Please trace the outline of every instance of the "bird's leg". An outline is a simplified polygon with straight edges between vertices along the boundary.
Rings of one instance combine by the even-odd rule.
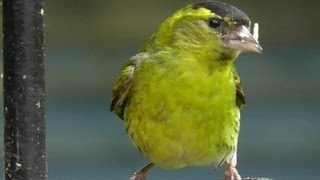
[[[145,175],[149,170],[155,166],[155,164],[151,162],[149,163],[142,168],[138,170],[134,173],[130,179],[131,180],[146,180]]]
[[[238,172],[236,168],[237,160],[237,152],[235,151],[231,159],[232,160],[227,160],[227,168],[225,172],[225,180],[241,180],[241,177]]]

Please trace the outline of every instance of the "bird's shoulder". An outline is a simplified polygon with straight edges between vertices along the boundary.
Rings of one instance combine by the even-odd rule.
[[[134,75],[137,67],[139,63],[147,54],[145,53],[140,53],[130,58],[129,60],[123,67],[113,87],[112,94],[112,96],[110,110],[115,112],[122,120],[123,116],[124,110],[128,101],[128,99],[132,85],[134,81]]]
[[[234,66],[233,65],[232,71],[234,78],[236,86],[236,103],[239,108],[243,107],[246,104],[244,91],[242,85],[240,78]]]

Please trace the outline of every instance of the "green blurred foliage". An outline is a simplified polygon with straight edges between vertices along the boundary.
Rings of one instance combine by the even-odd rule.
[[[123,44],[132,43],[148,38],[151,33],[155,31],[164,18],[176,10],[186,5],[198,1],[184,0],[177,1],[167,0],[157,1],[139,0],[135,1],[131,0],[97,0],[93,1],[83,0],[70,0],[66,1],[58,0],[47,0],[45,11],[47,45],[51,46],[72,45],[100,45],[108,47],[123,46]],[[259,22],[261,29],[261,41],[263,44],[268,43],[276,45],[279,43],[285,44],[298,43],[318,43],[319,38],[320,26],[318,22],[320,1],[308,1],[298,0],[296,1],[282,0],[275,1],[265,0],[258,1],[254,0],[230,0],[225,2],[232,4],[246,12],[251,18],[253,22]]]
[[[182,0],[178,1],[167,0],[157,1],[139,0],[135,1],[131,0],[124,0],[120,1],[114,0],[96,0],[92,1],[84,0],[70,0],[66,1],[58,0],[46,0],[45,6],[46,42],[48,46],[58,47],[65,46],[83,46],[94,45],[110,47],[123,46],[124,43],[135,43],[147,38],[151,33],[155,31],[164,18],[176,10],[188,4],[201,1]],[[228,0],[224,2],[232,4],[246,12],[251,18],[253,22],[259,22],[261,27],[261,40],[263,43],[274,44],[283,43],[281,44],[302,43],[318,43],[319,37],[317,34],[320,30],[320,26],[318,22],[319,14],[318,9],[320,5],[320,1],[307,1],[299,0],[295,1],[283,0],[276,1],[264,0],[259,1],[251,0]]]

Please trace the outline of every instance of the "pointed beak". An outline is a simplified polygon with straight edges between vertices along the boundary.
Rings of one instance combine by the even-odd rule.
[[[250,33],[249,29],[245,26],[237,26],[234,31],[230,33],[223,36],[222,38],[223,44],[224,42],[225,47],[243,52],[251,52],[262,53],[263,50],[257,39],[255,39],[253,35]]]

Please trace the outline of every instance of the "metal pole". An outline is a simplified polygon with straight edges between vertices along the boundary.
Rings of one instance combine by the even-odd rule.
[[[43,0],[3,0],[3,30],[4,36],[3,40],[4,72],[3,76],[4,90],[4,103],[5,125],[4,137],[5,159],[5,180],[43,180],[47,179],[46,135],[45,118],[45,91],[44,68],[44,46],[43,23]]]

